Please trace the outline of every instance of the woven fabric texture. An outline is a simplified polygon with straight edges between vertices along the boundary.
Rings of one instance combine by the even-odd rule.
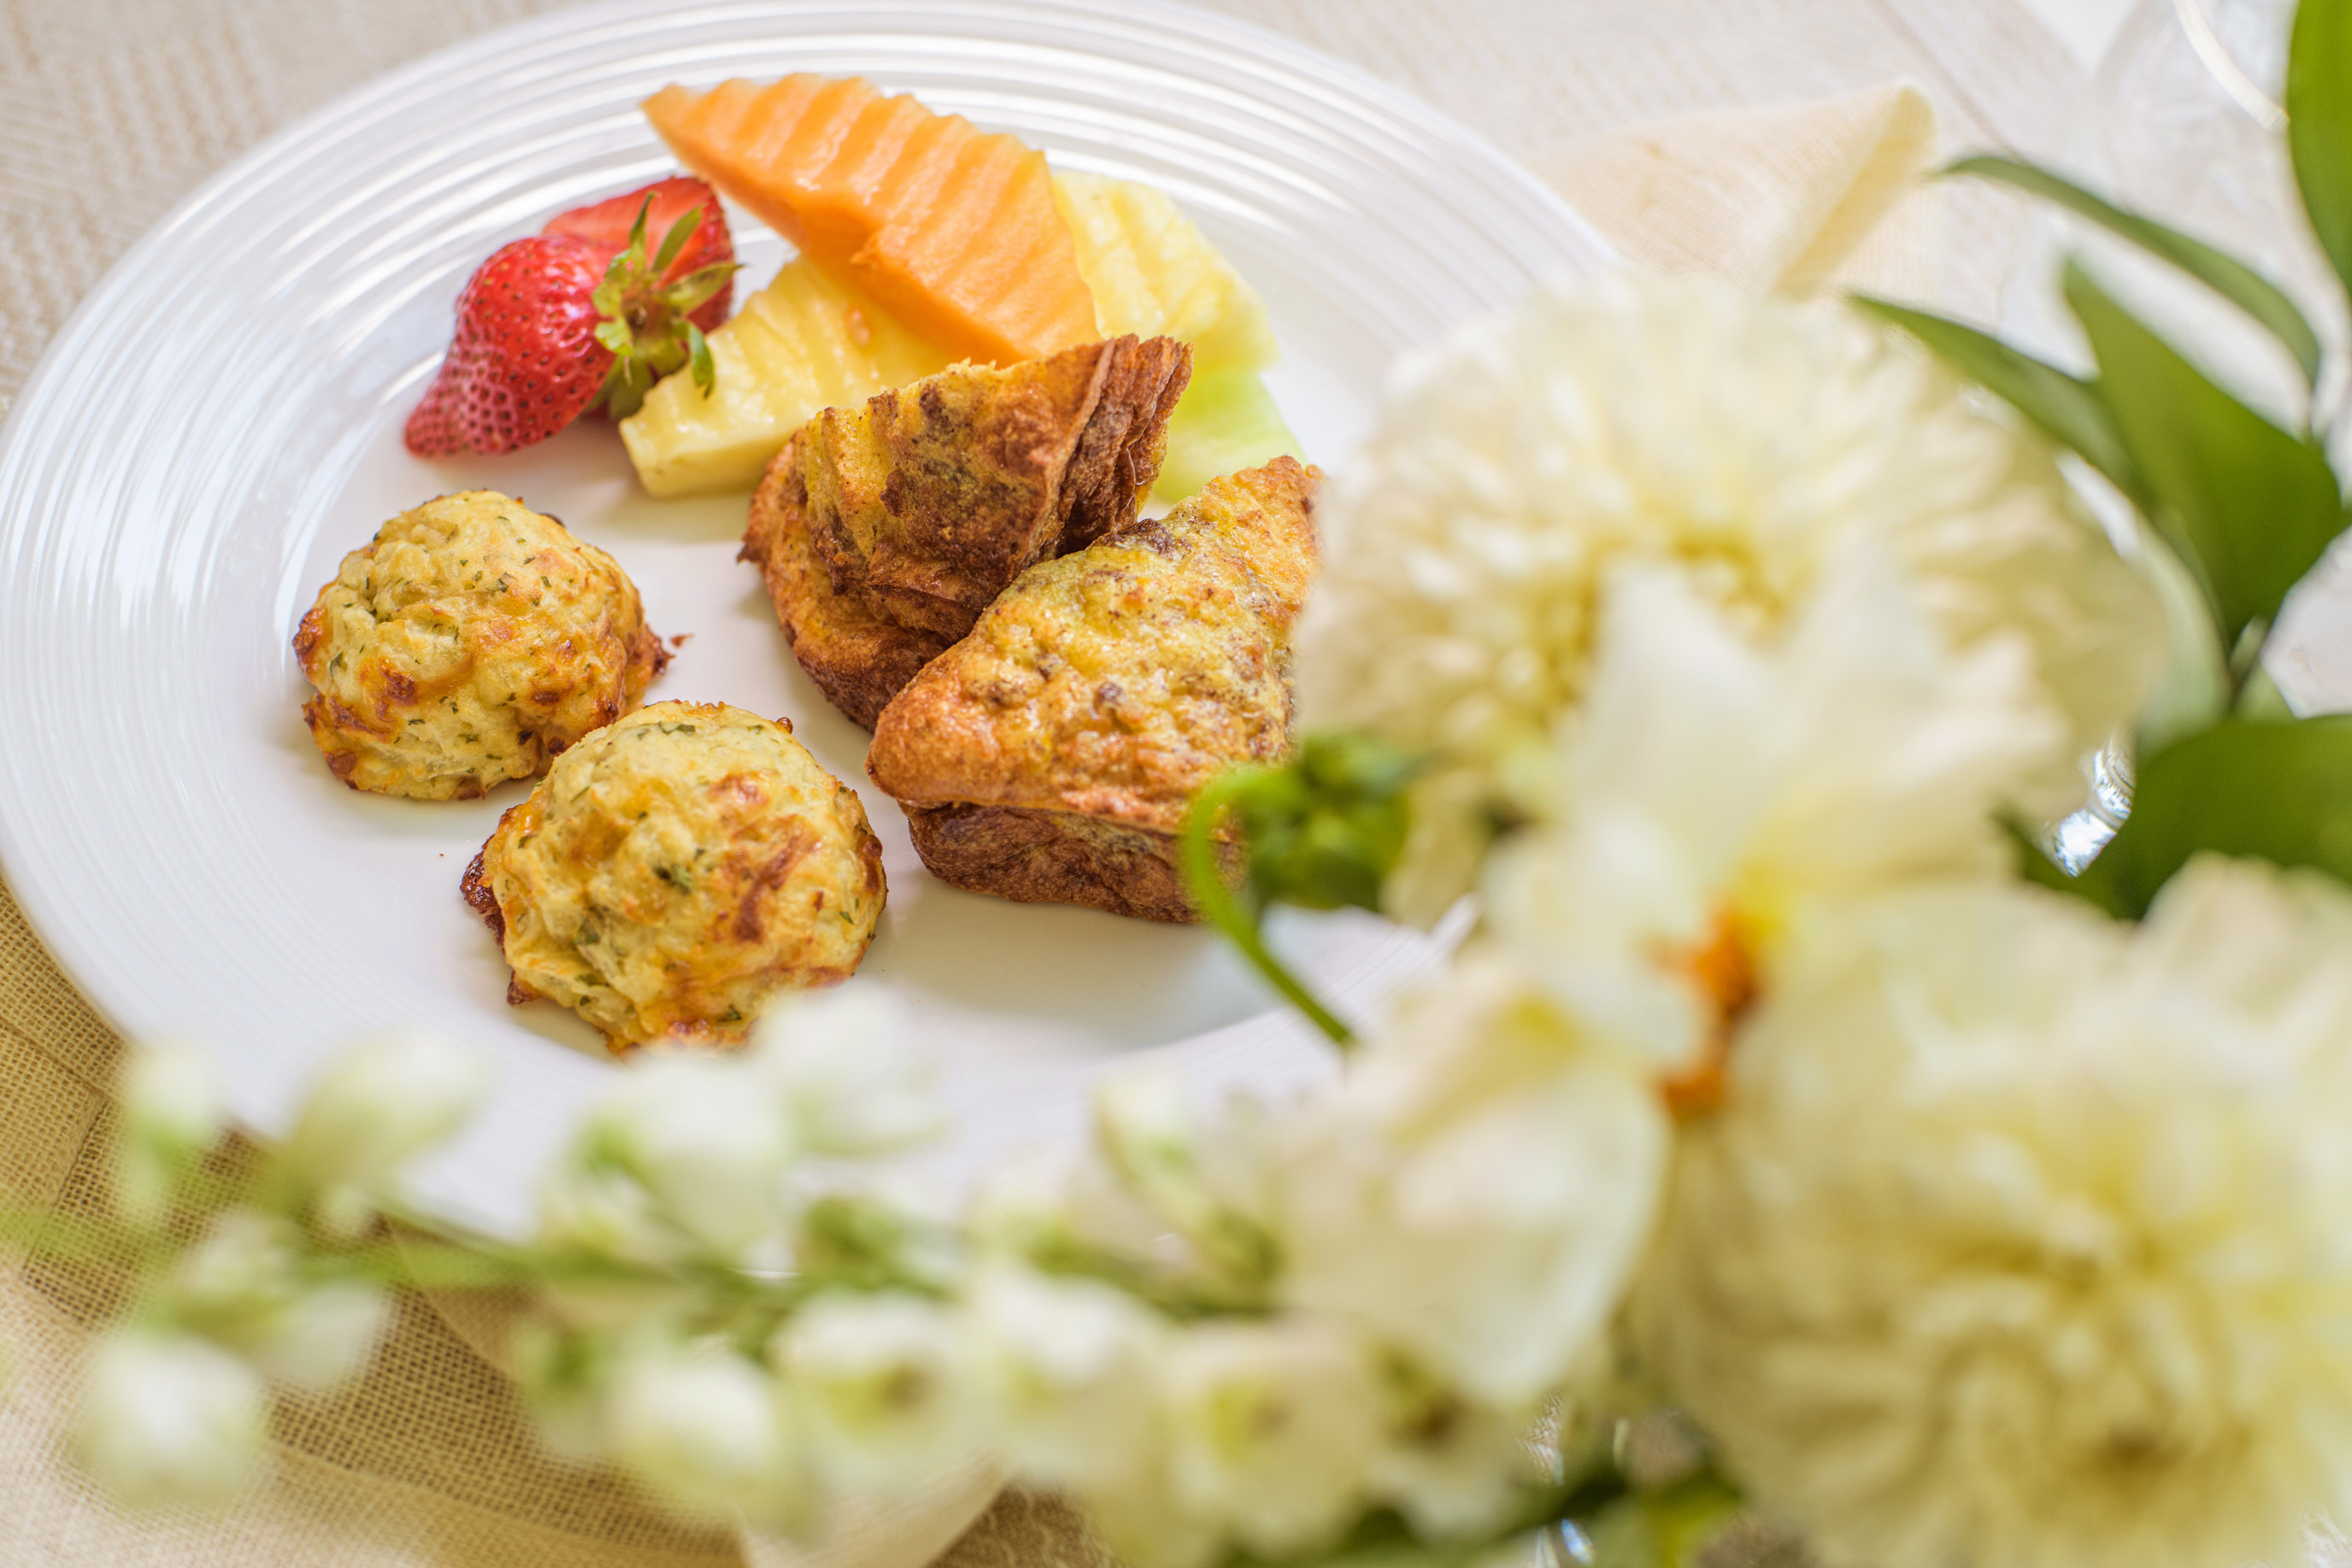
[[[1999,197],[1958,192],[1944,213],[1909,180],[1941,144],[2054,147],[2083,85],[2074,65],[2009,0],[1207,0],[1399,81],[1528,161],[1643,266],[1717,272],[1764,289],[1849,281],[1989,311],[2021,220]],[[263,1565],[650,1568],[915,1568],[945,1547],[940,1568],[1108,1568],[1073,1515],[1051,1500],[994,1491],[983,1476],[951,1478],[909,1529],[855,1528],[820,1552],[677,1525],[607,1474],[555,1463],[537,1451],[511,1387],[495,1368],[493,1317],[405,1297],[380,1362],[354,1388],[281,1412],[272,1471],[226,1516],[178,1523],[127,1520],[56,1460],[58,1436],[89,1326],[113,1304],[76,1276],[0,1252],[0,1336],[14,1372],[0,1408],[0,1563],[75,1568],[259,1568]],[[45,345],[97,277],[172,204],[255,141],[383,69],[495,25],[556,7],[542,0],[0,0],[0,413],[9,406]],[[0,1191],[9,1202],[70,1211],[96,1202],[120,1041],[50,961],[11,896],[0,887]]]

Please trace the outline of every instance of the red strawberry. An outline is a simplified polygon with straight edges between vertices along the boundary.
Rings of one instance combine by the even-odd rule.
[[[406,424],[405,443],[417,455],[442,455],[463,450],[499,454],[544,440],[600,402],[617,418],[634,412],[656,378],[688,364],[706,390],[716,377],[703,330],[723,319],[737,264],[717,201],[698,181],[675,180],[562,215],[543,234],[503,246],[473,276],[459,301],[456,336],[435,382]],[[646,220],[658,204],[675,212],[657,254],[646,253]],[[635,214],[623,235],[613,234],[612,208],[629,203]]]
[[[435,382],[406,423],[405,444],[418,455],[442,455],[467,449],[497,454],[536,443],[565,428],[594,401],[610,367],[613,352],[596,339],[602,317],[593,300],[609,263],[593,246],[573,237],[543,235],[513,242],[496,252],[470,279],[458,303],[457,333]]]
[[[669,178],[635,192],[568,212],[551,221],[542,233],[569,235],[585,240],[610,256],[625,250],[642,207],[647,234],[665,235],[698,207],[707,216],[664,275],[664,283],[674,283],[705,267],[734,261],[731,237],[716,193],[703,180],[682,176]],[[707,332],[726,320],[731,300],[731,279],[688,318]]]

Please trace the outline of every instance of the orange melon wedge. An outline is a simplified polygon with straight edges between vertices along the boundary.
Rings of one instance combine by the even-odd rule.
[[[1045,159],[1011,136],[982,132],[960,116],[936,115],[908,96],[887,97],[863,79],[797,74],[765,86],[733,79],[702,94],[673,84],[645,102],[645,113],[681,162],[784,235],[814,263],[869,295],[913,329],[954,353],[1003,364],[1039,357],[1097,338],[1096,313],[1068,225],[1056,206]]]

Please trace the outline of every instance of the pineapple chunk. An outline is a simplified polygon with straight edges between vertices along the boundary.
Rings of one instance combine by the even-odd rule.
[[[834,280],[803,257],[788,263],[768,287],[748,299],[736,316],[709,336],[717,382],[707,398],[688,375],[671,375],[656,385],[639,412],[620,422],[621,434],[644,488],[657,497],[750,491],[789,436],[824,408],[852,404],[945,369],[951,357],[875,304]]]
[[[1170,335],[1192,344],[1193,380],[1168,423],[1166,456],[1152,491],[1152,500],[1171,504],[1191,497],[1211,478],[1260,465],[1279,455],[1300,455],[1296,440],[1257,372],[1278,357],[1263,300],[1168,196],[1151,186],[1088,174],[1066,173],[1055,177],[1055,198],[1077,241],[1079,267],[1095,296],[1098,329],[1106,334]]]
[[[1055,199],[1077,242],[1079,268],[1095,297],[1098,329],[1105,335],[1171,336],[1192,345],[1196,374],[1235,367],[1257,370],[1275,361],[1278,354],[1262,299],[1166,194],[1149,185],[1071,172],[1054,178]]]

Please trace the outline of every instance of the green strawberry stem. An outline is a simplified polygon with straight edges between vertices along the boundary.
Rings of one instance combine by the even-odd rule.
[[[725,286],[740,266],[732,261],[706,266],[666,286],[660,281],[700,225],[704,208],[692,207],[671,226],[654,257],[647,259],[646,226],[652,199],[648,194],[633,223],[627,246],[614,258],[591,298],[602,319],[594,333],[597,339],[614,357],[592,406],[602,406],[616,420],[636,412],[656,379],[688,366],[697,385],[707,397],[715,386],[715,368],[704,333],[688,317]]]

